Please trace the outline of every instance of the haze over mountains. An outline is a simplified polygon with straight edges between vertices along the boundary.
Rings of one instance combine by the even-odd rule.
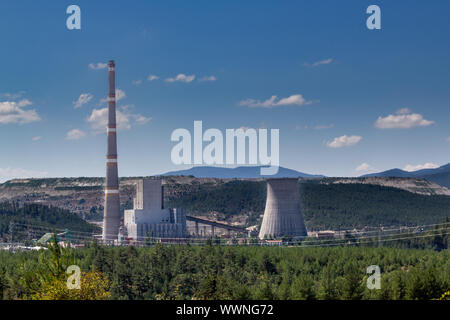
[[[391,177],[414,178],[421,178],[448,188],[450,188],[450,163],[449,163],[438,168],[430,169],[424,169],[416,171],[410,172],[402,170],[397,168],[385,171],[378,173],[364,175],[361,177]]]
[[[263,166],[245,166],[233,168],[202,166],[198,167],[193,167],[187,170],[173,171],[162,174],[162,176],[193,176],[197,178],[219,178],[223,179],[240,178],[285,178],[294,178],[298,177],[305,178],[321,178],[325,176],[321,175],[309,174],[286,168],[280,166],[277,174],[269,176],[260,175],[260,170]]]
[[[213,167],[203,166],[201,167],[193,167],[186,170],[172,171],[161,175],[164,176],[193,176],[197,178],[219,178],[223,179],[240,178],[279,178],[283,177],[320,178],[326,177],[323,175],[317,174],[309,174],[286,168],[280,166],[278,173],[272,176],[264,176],[260,174],[260,166],[249,167],[249,166],[233,168]],[[388,177],[411,178],[417,178],[424,179],[445,187],[450,188],[450,163],[434,169],[424,169],[411,172],[402,170],[397,168],[377,173],[362,175],[361,178],[372,177]]]

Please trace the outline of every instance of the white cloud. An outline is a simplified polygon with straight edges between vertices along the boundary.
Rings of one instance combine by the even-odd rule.
[[[374,124],[375,127],[379,129],[396,129],[394,128],[406,129],[415,127],[419,127],[428,126],[434,123],[434,121],[430,121],[423,118],[422,114],[413,113],[407,108],[404,108],[397,110],[396,115],[389,115],[385,117],[379,117]]]
[[[149,75],[147,79],[148,81],[152,81],[160,79],[159,78],[159,77],[155,75]]]
[[[118,88],[116,88],[115,93],[115,99],[117,103],[119,101],[126,97],[126,93],[122,90]],[[103,104],[107,102],[107,98],[104,98],[100,100],[100,104]]]
[[[398,114],[410,114],[411,112],[412,111],[408,108],[402,108],[398,110],[395,112]]]
[[[315,62],[310,66],[315,67],[322,65],[326,65],[332,63],[333,59],[331,58],[323,60],[322,60]]]
[[[13,179],[24,178],[39,178],[46,177],[48,176],[48,172],[44,171],[40,171],[28,170],[20,168],[13,168],[7,167],[9,168],[0,168],[0,182],[2,182]]]
[[[195,75],[191,75],[179,74],[174,78],[166,78],[165,81],[168,82],[172,83],[173,82],[180,82],[189,83],[195,80]]]
[[[411,165],[409,164],[405,166],[404,170],[407,171],[415,171],[423,169],[427,169],[438,168],[439,166],[433,163],[428,162],[428,163],[416,165]]]
[[[36,136],[32,138],[32,141],[38,141],[42,139],[42,137],[40,136]]]
[[[329,129],[334,127],[334,124],[330,124],[328,125],[318,125],[314,126],[315,131],[316,130],[320,130]]]
[[[70,130],[66,135],[66,139],[69,140],[77,140],[85,137],[86,136],[85,132],[82,131],[78,129],[72,129],[74,130]]]
[[[207,76],[203,77],[197,80],[200,82],[212,82],[217,80],[215,76]]]
[[[102,63],[98,62],[100,63],[91,63],[89,64],[89,68],[93,70],[98,70],[105,69],[107,68],[107,64],[106,63]]]
[[[348,147],[356,145],[357,143],[361,141],[362,137],[360,136],[352,136],[342,135],[344,136],[337,137],[333,139],[334,140],[326,143],[328,147],[335,148]]]
[[[116,97],[116,101],[118,101],[126,97],[126,95],[124,91],[120,89],[116,89],[116,93],[115,91]]]
[[[133,79],[132,84],[137,86],[141,84],[142,84],[142,80],[134,80]]]
[[[268,108],[272,108],[281,106],[294,105],[298,106],[307,105],[312,103],[312,101],[308,101],[304,99],[304,97],[300,94],[296,94],[290,96],[286,98],[279,99],[276,95],[271,96],[270,98],[264,101],[261,101],[253,99],[248,99],[240,101],[239,104],[240,106],[257,107]]]
[[[334,124],[329,124],[327,125],[316,125],[312,126],[308,125],[298,125],[294,128],[297,130],[308,130],[306,129],[322,130],[329,129],[334,127]]]
[[[370,167],[371,166],[367,163],[362,163],[362,164],[358,166],[355,170],[358,171],[367,171]]]
[[[108,123],[108,107],[100,109],[94,109],[89,117],[88,116],[87,122],[89,122],[94,130],[98,132],[102,132],[106,130],[106,127]],[[129,117],[125,114],[120,111],[121,110],[116,110],[116,114],[117,128],[120,130],[127,130],[131,128],[129,121]]]
[[[365,162],[356,167],[355,171],[360,172],[372,172],[377,171],[377,169],[373,167],[369,164]]]
[[[92,100],[93,99],[93,95],[89,93],[82,93],[77,100],[73,102],[74,106],[75,109],[79,108],[85,104],[86,104]]]
[[[125,106],[116,110],[116,116],[117,126],[118,130],[127,130],[131,129],[132,123],[138,125],[142,125],[148,123],[151,119],[150,117],[146,117],[139,114],[134,114],[129,110],[133,108],[130,106]],[[92,129],[98,133],[105,131],[108,121],[108,107],[100,109],[94,109],[91,114],[87,119],[87,122],[91,124]]]
[[[141,125],[148,123],[152,118],[150,117],[146,117],[139,114],[135,114],[137,115],[133,115],[136,124]]]
[[[40,121],[41,119],[36,110],[25,110],[24,108],[32,104],[28,99],[23,99],[17,102],[13,101],[8,101],[0,102],[0,124],[5,124],[14,123],[23,124]]]
[[[25,91],[20,91],[16,93],[4,93],[0,95],[0,96],[4,97],[8,99],[15,100],[21,97],[25,94]]]

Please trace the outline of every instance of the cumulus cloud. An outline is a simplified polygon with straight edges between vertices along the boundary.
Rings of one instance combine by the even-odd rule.
[[[46,177],[48,176],[48,172],[44,171],[39,171],[29,170],[21,168],[13,168],[7,167],[9,168],[0,168],[0,182],[4,182],[8,180],[14,179],[25,178],[41,178]]]
[[[134,80],[133,79],[132,84],[137,86],[141,84],[142,84],[142,80]]]
[[[409,164],[405,166],[404,170],[407,171],[415,171],[425,169],[429,169],[438,168],[439,166],[433,163],[429,162],[428,163],[416,165],[411,165]]]
[[[416,127],[428,126],[434,123],[434,121],[427,120],[423,118],[422,114],[413,113],[407,108],[403,108],[398,110],[397,110],[395,115],[392,114],[385,117],[379,117],[374,124],[375,127],[379,129],[397,129],[395,128],[406,129]]]
[[[159,79],[159,77],[155,75],[149,75],[147,79],[149,81],[154,81]]]
[[[91,124],[91,127],[97,132],[103,132],[106,128],[108,121],[108,107],[100,109],[94,109],[89,117],[88,116],[87,122]],[[116,110],[116,114],[117,128],[120,130],[127,130],[131,128],[129,121],[129,117],[125,114],[120,111],[121,110]]]
[[[93,99],[93,95],[89,93],[82,93],[77,100],[73,102],[74,108],[76,109],[81,107],[89,102]]]
[[[66,135],[66,139],[69,140],[77,140],[85,137],[86,136],[85,132],[82,131],[78,129],[72,129],[74,130],[70,130]]]
[[[130,111],[131,107],[129,106],[125,106],[116,110],[116,116],[117,126],[118,130],[128,130],[132,128],[132,124],[141,125],[148,123],[151,119],[150,117],[146,117],[139,114],[135,114]],[[108,107],[100,109],[94,109],[91,114],[87,119],[87,121],[91,126],[94,131],[98,133],[105,131],[108,121]]]
[[[180,82],[189,83],[195,80],[195,75],[191,75],[179,74],[176,77],[172,78],[166,78],[165,81],[170,83],[175,82]]]
[[[332,141],[326,143],[327,146],[331,148],[337,148],[354,146],[355,145],[363,139],[361,138],[363,137],[354,135],[352,136],[343,135],[343,136],[338,137],[334,138]]]
[[[107,68],[107,64],[106,63],[102,63],[101,62],[97,63],[91,63],[89,64],[89,68],[93,70],[99,70]]]
[[[408,108],[402,108],[398,110],[395,112],[398,114],[408,114],[412,113],[410,109]]]
[[[200,82],[212,82],[217,80],[215,76],[207,76],[203,77],[197,80]]]
[[[253,99],[248,99],[240,101],[239,104],[241,106],[253,107],[272,108],[291,105],[298,106],[307,105],[312,103],[312,101],[308,101],[300,94],[296,94],[290,96],[286,98],[279,99],[276,95],[271,96],[270,98],[264,101],[257,100]]]
[[[40,136],[36,136],[32,138],[32,141],[38,141],[42,139],[42,137]]]
[[[0,102],[0,124],[5,124],[14,123],[23,124],[40,121],[41,119],[36,110],[32,109],[28,110],[24,108],[32,104],[32,102],[27,99],[23,99],[17,102],[15,101],[6,101]]]

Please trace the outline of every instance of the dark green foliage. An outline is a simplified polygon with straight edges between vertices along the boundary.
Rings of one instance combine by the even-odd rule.
[[[20,241],[31,238],[37,238],[43,235],[44,233],[53,231],[55,229],[70,229],[83,232],[99,232],[99,228],[88,223],[77,215],[63,209],[37,204],[25,204],[21,206],[13,202],[0,203],[0,240],[10,238],[10,228],[13,228],[14,241]]]
[[[301,185],[301,196],[305,219],[310,227],[316,229],[341,228],[360,228],[365,226],[420,225],[438,223],[450,216],[450,196],[432,196],[415,194],[410,192],[394,188],[373,185],[355,184],[312,184],[306,183]]]
[[[450,289],[450,252],[444,250],[440,251],[405,249],[346,247],[325,248],[269,247],[176,246],[158,245],[146,248],[122,247],[101,247],[94,243],[89,248],[74,250],[67,253],[83,271],[102,271],[110,280],[110,291],[113,299],[380,299],[435,299]],[[59,266],[48,266],[43,262],[42,255],[50,256],[55,253],[24,252],[14,253],[0,251],[0,299],[24,299],[39,281],[36,277],[44,269],[60,270]],[[370,290],[366,287],[367,267],[374,264],[378,265],[382,273],[381,290]]]

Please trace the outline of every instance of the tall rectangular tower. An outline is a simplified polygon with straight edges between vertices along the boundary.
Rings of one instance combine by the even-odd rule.
[[[116,123],[116,111],[115,88],[115,65],[114,61],[109,61],[108,66],[108,72],[109,86],[107,102],[108,100],[108,114],[107,137],[106,175],[105,199],[103,229],[103,240],[108,241],[117,240],[120,226],[120,208],[119,185],[118,173],[117,150]]]

